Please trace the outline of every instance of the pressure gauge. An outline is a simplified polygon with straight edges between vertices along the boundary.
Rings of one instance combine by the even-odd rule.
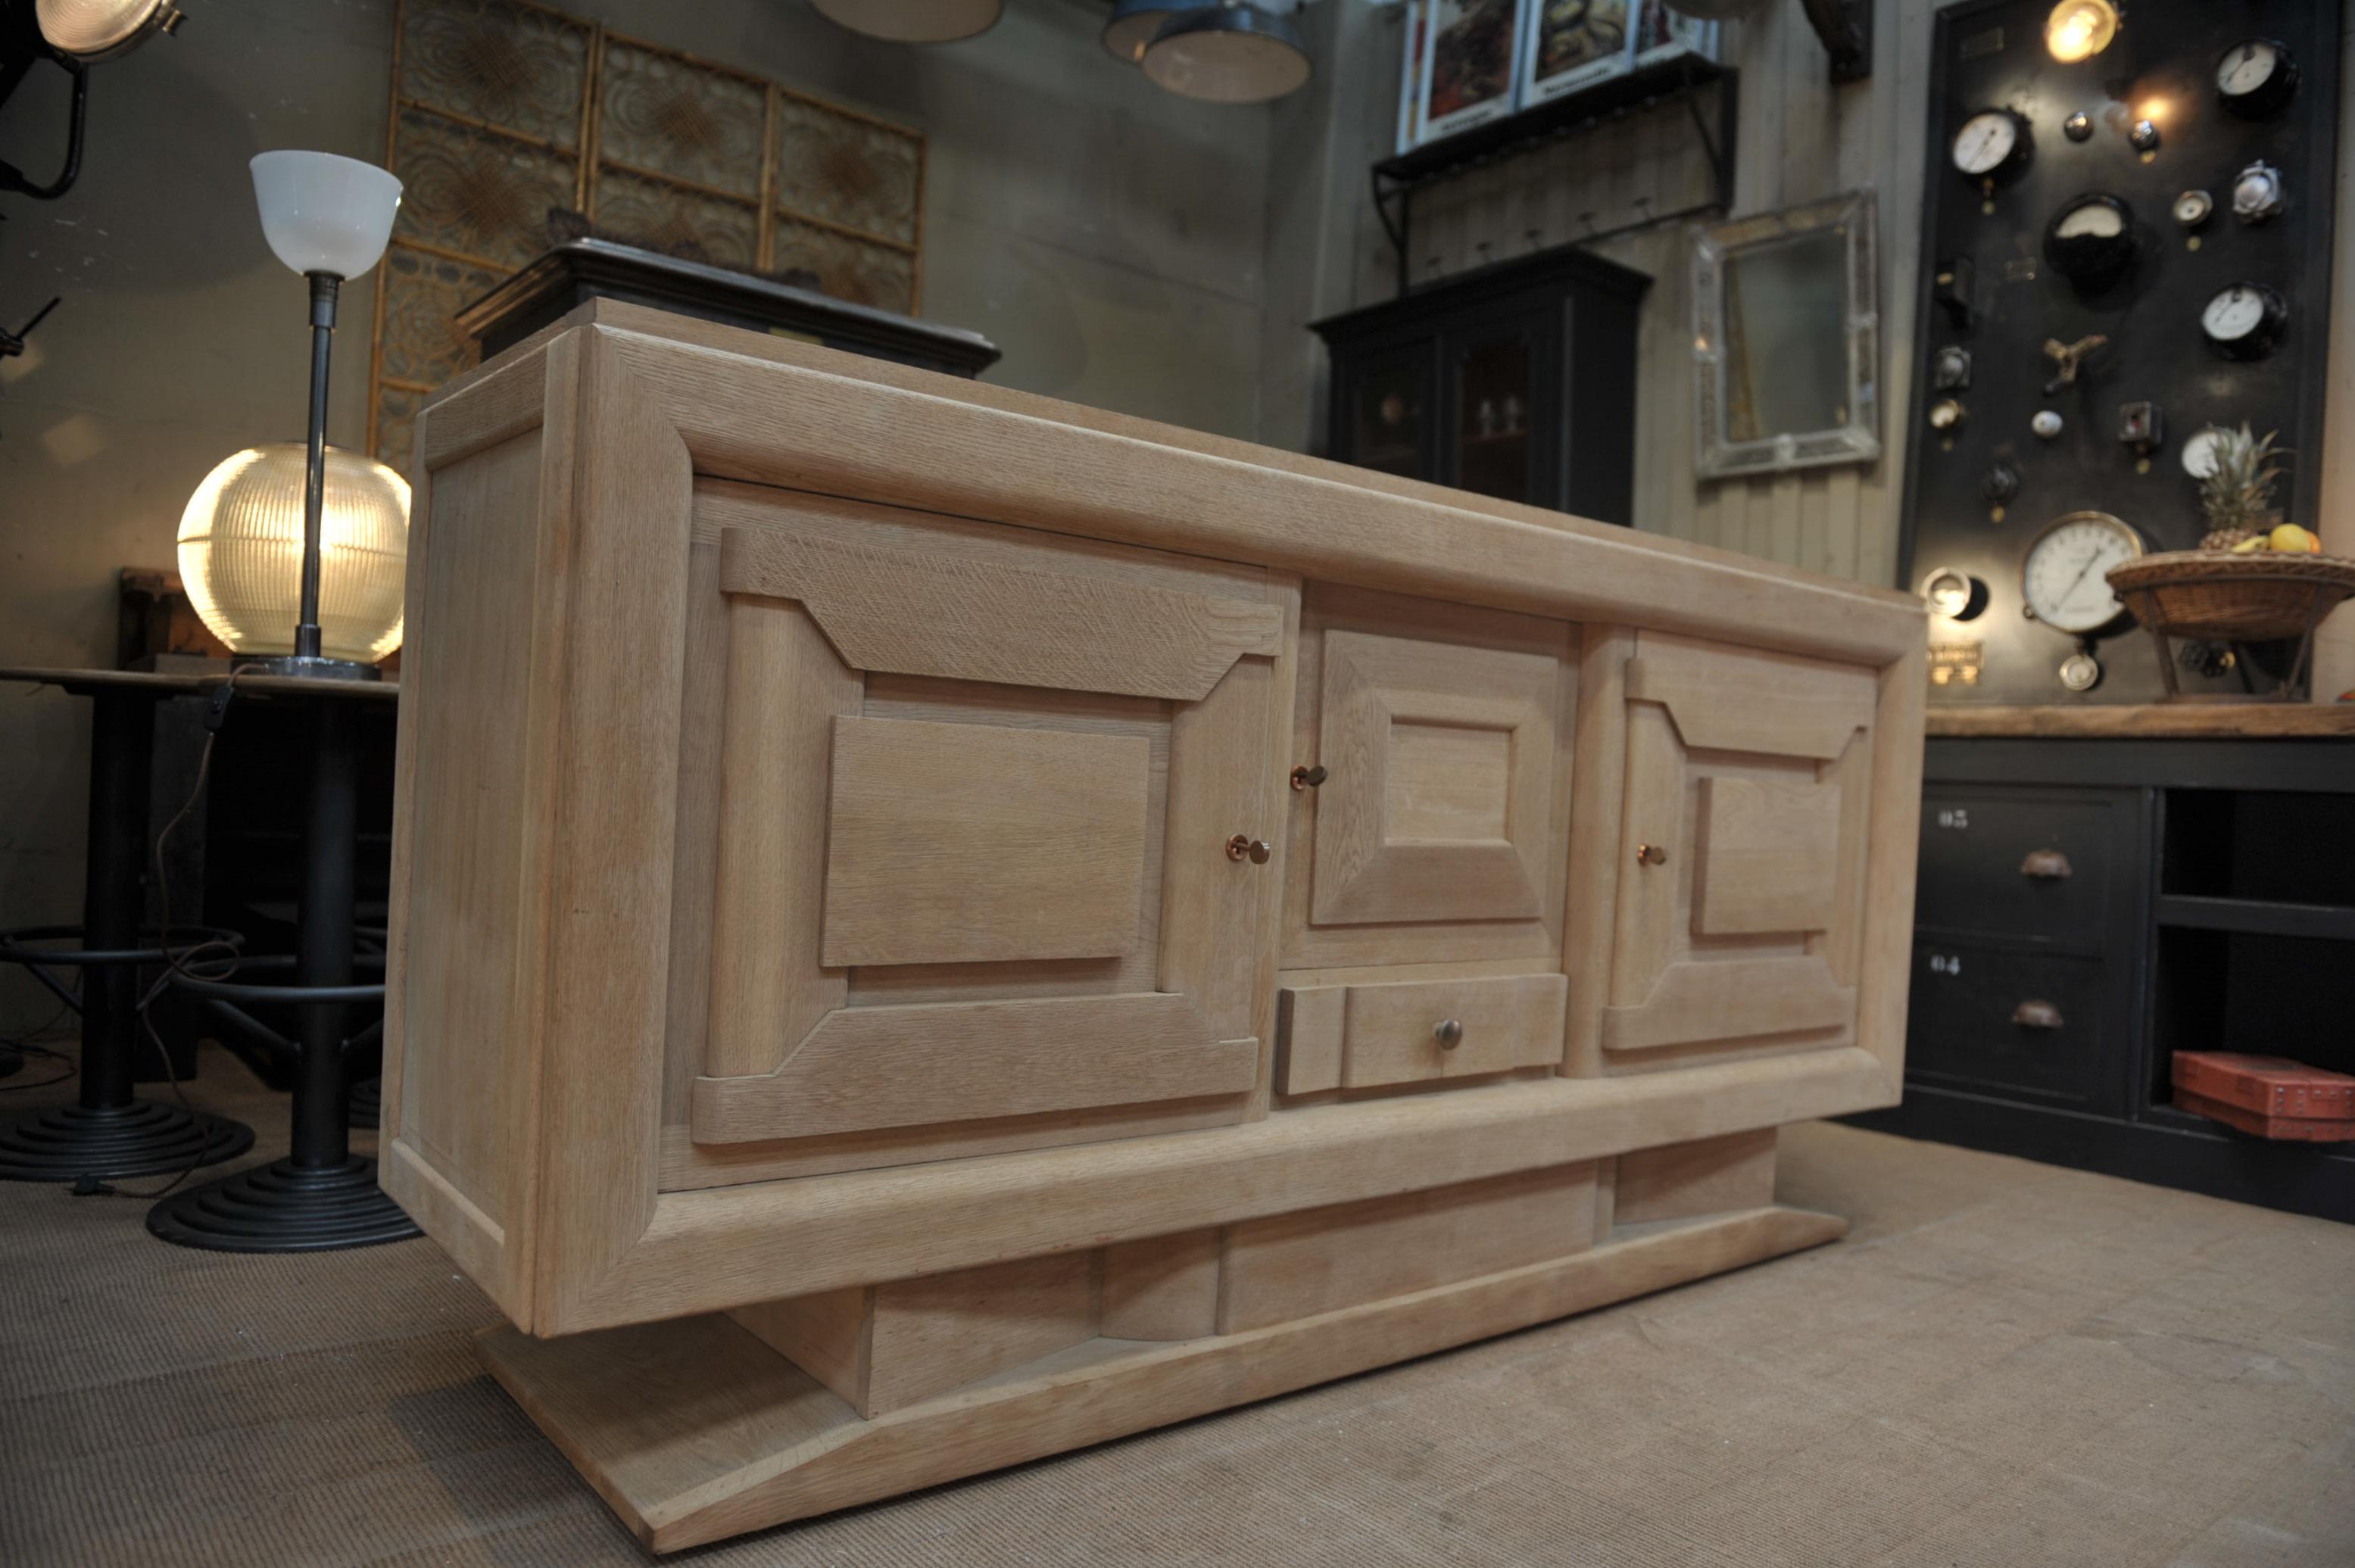
[[[2220,99],[2230,112],[2245,118],[2259,118],[2275,112],[2289,100],[2296,86],[2298,71],[2287,50],[2276,41],[2252,37],[2230,48],[2219,60],[2216,75]]]
[[[1966,413],[1963,404],[1957,400],[1950,397],[1939,400],[1932,405],[1927,413],[1928,421],[1933,429],[1950,433],[1960,427],[1966,421]]]
[[[2205,480],[2215,471],[2218,460],[2218,443],[2230,438],[2232,432],[2220,426],[2209,425],[2196,432],[2184,441],[2179,459],[2185,473],[2193,479]]]
[[[2009,109],[1988,109],[1970,115],[1952,140],[1951,154],[1954,167],[1974,180],[1992,180],[2018,171],[2029,163],[2031,149],[2027,121]]]
[[[2235,218],[2243,223],[2254,224],[2264,222],[2279,213],[2284,204],[2284,186],[2278,170],[2259,160],[2246,166],[2236,178],[2232,189],[2232,206]]]
[[[2089,293],[2099,293],[2116,283],[2132,264],[2135,252],[2131,210],[2122,199],[2105,193],[2088,191],[2065,202],[2047,226],[2044,248],[2054,267],[2081,290]]]
[[[2213,210],[2212,198],[2207,191],[2200,189],[2190,189],[2180,193],[2172,205],[2171,215],[2179,227],[2188,229],[2197,229],[2208,220]]]
[[[1961,621],[1974,620],[1984,608],[1987,598],[1987,586],[1976,578],[1952,568],[1941,568],[1932,571],[1923,581],[1920,595],[1934,613],[1946,618]]]
[[[2277,342],[2286,324],[2286,307],[2275,291],[2257,283],[2237,283],[2214,294],[2200,315],[2200,327],[2211,347],[2223,357],[2244,360],[2264,357]]]
[[[2048,526],[2029,546],[2022,565],[2023,601],[2029,616],[2063,633],[2083,636],[2101,631],[2118,620],[2126,612],[2105,579],[2109,570],[2143,554],[2142,538],[2126,523],[2108,513],[2088,510],[2065,514]]]

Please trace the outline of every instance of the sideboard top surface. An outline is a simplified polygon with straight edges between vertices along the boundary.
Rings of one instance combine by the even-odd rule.
[[[687,442],[696,473],[996,520],[1254,564],[1335,581],[1568,618],[1706,635],[1880,667],[1914,652],[1925,640],[1926,614],[1914,597],[1721,550],[1252,443],[610,300],[591,301],[454,380],[429,400],[437,438],[417,459],[427,471],[539,418],[538,403],[503,418],[461,414],[453,403],[518,404],[517,393],[486,396],[503,375],[566,333],[587,327]]]

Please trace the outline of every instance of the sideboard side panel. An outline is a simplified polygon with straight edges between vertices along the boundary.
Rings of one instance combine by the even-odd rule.
[[[428,411],[421,424],[396,780],[395,839],[388,965],[383,1185],[513,1317],[529,1316],[537,1076],[532,1019],[537,976],[537,896],[546,856],[539,790],[549,737],[548,587],[561,577],[561,529],[570,493],[569,421],[577,371],[577,345],[559,341]]]

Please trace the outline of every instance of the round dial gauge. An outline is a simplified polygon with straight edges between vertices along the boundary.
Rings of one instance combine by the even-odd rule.
[[[2125,612],[2106,580],[2107,571],[2143,553],[2143,541],[2131,527],[2114,516],[2095,510],[2069,513],[2051,523],[2029,547],[2022,567],[2023,599],[2030,616],[2063,633],[2085,636],[2110,625]]]
[[[1970,575],[1951,568],[1938,568],[1925,577],[1921,591],[1922,597],[1934,613],[1950,619],[1966,620],[1976,618],[1986,601],[1985,586]]]
[[[2214,294],[2201,313],[2200,326],[2211,347],[2226,357],[2243,359],[2262,357],[2278,339],[2286,322],[2286,308],[2279,295],[2264,284],[2239,282]]]
[[[2131,210],[2122,199],[2105,193],[2089,192],[2073,198],[2062,206],[2048,225],[2045,240],[2047,252],[2054,267],[2083,291],[2097,293],[2114,284],[2132,264],[2135,251]]]
[[[2185,229],[2195,229],[2207,221],[2213,210],[2213,200],[2206,190],[2191,189],[2182,192],[2175,200],[2170,210],[2175,221]]]
[[[2025,121],[2009,110],[1989,109],[1973,114],[1955,135],[1950,152],[1955,168],[1973,179],[1991,178],[2026,165],[2030,144]]]
[[[1932,405],[1927,414],[1928,421],[1933,428],[1944,432],[1950,432],[1959,427],[1966,417],[1963,404],[1957,400],[1950,397],[1940,400]]]
[[[2062,660],[2057,670],[2058,677],[2065,688],[2073,692],[2087,692],[2099,683],[2103,673],[2102,667],[2090,652],[2080,650]]]
[[[2218,443],[2229,438],[2231,432],[2220,426],[2209,425],[2196,432],[2184,442],[2179,458],[2184,472],[2190,477],[2204,480],[2215,471],[2218,459]]]
[[[2278,43],[2262,38],[2250,38],[2231,47],[2219,60],[2216,75],[2220,99],[2232,112],[2251,118],[2270,113],[2286,103],[2295,90],[2298,71],[2287,50]]]

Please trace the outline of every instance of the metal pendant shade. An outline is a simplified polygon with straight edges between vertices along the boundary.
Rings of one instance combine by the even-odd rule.
[[[1140,64],[1147,48],[1162,27],[1174,16],[1186,7],[1177,0],[1118,0],[1101,37],[1104,48],[1115,58],[1127,64]]]
[[[1289,20],[1251,5],[1230,2],[1180,12],[1167,19],[1145,50],[1141,65],[1146,75],[1159,86],[1182,96],[1220,103],[1254,103],[1283,97],[1307,82],[1312,61],[1297,30]]]
[[[975,37],[995,26],[1003,13],[1003,0],[810,0],[815,9],[837,25],[868,37],[898,43],[947,43]]]

